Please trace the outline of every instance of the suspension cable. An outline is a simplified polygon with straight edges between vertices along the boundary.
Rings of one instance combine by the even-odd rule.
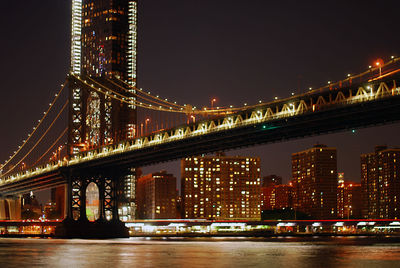
[[[90,84],[83,80],[78,77],[77,77],[79,80],[99,92],[108,96],[110,96],[115,99],[119,101],[140,107],[157,111],[173,112],[186,114],[189,112],[182,107],[181,106],[180,110],[172,108],[168,109],[164,107],[162,109],[162,106],[153,108],[151,104],[146,104],[134,102],[130,101],[130,102],[125,100],[125,99],[130,97],[128,97],[119,93],[100,83],[90,78],[89,79],[93,82],[99,85],[104,88],[108,91],[113,93],[115,96],[111,94],[103,92],[99,89]],[[195,114],[212,114],[231,113],[233,112],[242,110],[246,108],[247,107],[243,107],[239,108],[223,108],[211,110],[191,110],[190,113]],[[120,98],[116,97],[119,96]]]
[[[58,93],[55,94],[55,98],[53,100],[50,104],[49,107],[40,120],[38,120],[38,124],[34,127],[32,132],[28,134],[28,138],[24,140],[21,146],[19,146],[17,151],[15,151],[13,155],[7,160],[6,160],[2,166],[3,168],[9,164],[24,147],[29,141],[36,132],[46,118],[50,111],[53,107],[55,103],[58,99],[62,92],[66,86],[68,82],[67,82],[65,83],[64,83]]]
[[[135,105],[139,107],[140,107],[157,111],[175,112],[178,113],[184,113],[184,111],[175,110],[163,108],[155,107],[157,106],[152,107],[152,105],[139,104],[131,101],[127,101],[126,99],[127,97],[103,85],[101,86],[110,92],[114,93],[112,94],[111,94],[107,92],[103,92],[101,88],[97,88],[85,81],[80,78],[75,76],[78,80],[95,90],[97,92],[110,97],[118,101],[131,105]]]
[[[192,110],[191,113],[200,114],[211,114],[230,113],[235,111],[239,111],[244,109],[247,107],[233,108],[222,107],[217,109],[199,110]],[[173,105],[184,110],[185,110],[186,106],[178,105],[179,104],[169,102],[160,98],[154,96],[140,89],[136,88],[133,87],[126,82],[117,77],[115,77],[115,78],[129,87],[135,90],[137,91],[135,92],[141,93],[150,97],[166,103],[169,105]],[[144,99],[145,98],[136,94],[139,97]],[[118,86],[125,90],[127,90],[122,87],[116,84]],[[113,82],[109,80],[109,81],[113,83]],[[187,113],[187,111],[184,112]]]
[[[13,167],[3,174],[3,176],[5,176],[7,175],[18,166],[21,162],[25,160],[25,158],[29,156],[30,153],[34,150],[47,134],[58,119],[67,106],[69,102],[68,99],[60,111],[47,129],[38,140],[34,145],[24,156],[20,161],[16,163]]]
[[[174,103],[168,101],[158,97],[152,95],[144,91],[143,90],[132,86],[125,81],[117,77],[115,77],[115,78],[129,87],[137,92],[136,94],[128,91],[127,92],[134,94],[138,97],[141,98],[146,99],[138,94],[139,93],[143,94],[145,95],[162,102],[167,104],[171,106],[175,106],[179,108],[184,108],[184,106]],[[107,80],[125,90],[126,92],[126,89],[117,84],[111,80],[109,79],[107,79]]]
[[[117,79],[128,86],[133,89],[137,92],[140,92],[147,95],[148,96],[152,97],[150,98],[148,98],[132,92],[128,90],[120,85],[109,79],[106,79],[110,82],[118,87],[122,89],[126,92],[132,94],[138,98],[160,105],[162,105],[162,106],[166,104],[170,106],[175,106],[179,108],[183,108],[185,106],[183,106],[169,102],[153,96],[149,94],[139,90],[138,89],[131,86],[124,81],[118,78],[115,79]],[[152,98],[155,99],[155,100],[150,99]],[[159,102],[157,101],[161,101],[161,103]]]
[[[59,136],[53,144],[49,147],[47,151],[40,156],[40,158],[32,165],[34,166],[43,159],[43,157],[49,153],[49,152],[58,142],[66,133],[68,129],[68,127],[64,129],[64,130]]]
[[[127,91],[126,88],[123,87],[108,79],[107,79],[108,81],[122,89],[126,92],[132,94],[136,95],[136,97],[141,97],[134,93]],[[106,87],[108,89],[110,89],[99,82],[89,77],[90,80],[95,83],[99,85],[99,86]],[[114,93],[116,93],[123,98],[131,98],[128,96],[126,96],[115,91],[111,89],[110,90]],[[160,106],[164,106],[165,109],[165,107],[163,103],[161,103],[157,102],[153,100],[149,100],[148,98],[148,101],[152,102]],[[133,100],[135,104],[136,105],[137,105],[137,101],[135,100]],[[140,102],[139,104],[141,104]]]

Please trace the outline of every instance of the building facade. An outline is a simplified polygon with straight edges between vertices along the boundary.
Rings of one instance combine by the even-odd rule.
[[[260,219],[260,158],[236,156],[232,157],[218,154],[215,156],[191,157],[181,160],[182,206],[184,218],[219,219]]]
[[[344,173],[338,173],[338,190],[337,197],[338,195],[337,202],[337,217],[343,219],[361,219],[362,213],[361,184],[349,181],[344,181]]]
[[[137,129],[136,123],[135,88],[137,84],[137,0],[72,0],[71,66],[70,86],[68,147],[69,155],[73,155],[84,149],[95,148],[104,144],[113,143],[134,137]],[[135,170],[131,169],[125,179],[123,186],[124,196],[120,205],[120,215],[122,220],[129,220],[134,218],[135,212],[135,191],[136,179]],[[122,103],[83,85],[72,76],[78,76],[99,87],[106,88],[108,92],[114,91],[125,96],[127,102]]]
[[[304,213],[316,219],[329,219],[336,218],[337,202],[337,153],[336,148],[326,147],[328,146],[318,144],[313,147],[304,151],[292,154],[292,171],[294,191],[295,198],[294,203],[295,209]]]
[[[374,153],[365,154],[361,155],[361,181],[363,205],[363,218],[374,219],[400,219],[400,166],[400,149],[394,148],[387,148],[387,146],[376,146]]]
[[[172,219],[176,218],[177,212],[177,201],[176,178],[172,174],[168,174],[165,170],[160,172],[153,173],[139,178],[137,184],[137,193],[138,215],[138,219]]]
[[[94,147],[128,138],[134,137],[136,133],[136,111],[134,89],[137,84],[136,68],[137,62],[137,2],[132,0],[72,0],[72,22],[71,73],[77,76],[81,76],[97,86],[102,85],[113,91],[126,96],[128,103],[122,103],[96,91],[85,88],[80,84],[71,82],[70,107],[70,129],[69,136],[70,154],[77,153],[82,146]],[[127,82],[121,89],[121,81]]]
[[[267,175],[269,176],[264,176],[262,180],[262,186],[265,187],[271,186],[278,185],[282,184],[282,177],[281,177],[277,175]]]
[[[55,213],[58,217],[58,219],[62,219],[65,218],[66,214],[66,210],[65,208],[66,204],[65,203],[66,197],[66,193],[65,186],[63,185],[51,189],[51,203],[55,205]]]
[[[293,208],[293,185],[277,185],[273,186],[261,187],[262,197],[262,210],[277,210],[287,208]]]

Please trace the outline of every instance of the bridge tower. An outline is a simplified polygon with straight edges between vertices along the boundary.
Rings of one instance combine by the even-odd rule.
[[[137,53],[137,0],[72,0],[71,64],[69,80],[69,114],[68,137],[68,153],[70,157],[81,151],[132,138],[136,136],[136,110],[134,93],[137,81],[136,77]],[[109,179],[105,179],[103,174],[96,173],[97,178],[90,175],[73,174],[68,175],[67,196],[67,211],[73,212],[74,194],[84,198],[88,180],[96,183],[100,192],[100,197],[109,195],[106,188],[112,184],[113,197],[118,192],[120,192],[119,204],[114,204],[113,209],[120,207],[120,215],[122,219],[127,220],[134,218],[135,210],[135,189],[136,181],[135,168],[123,172],[124,176],[108,175]],[[92,84],[100,84],[121,94],[125,95],[130,104],[117,101],[86,86],[74,77],[78,77]],[[113,84],[117,83],[121,84],[120,79],[131,85],[123,90]],[[79,220],[85,215],[85,211],[78,209],[80,215]],[[113,215],[115,221],[118,212]],[[74,183],[79,176],[78,182]],[[72,217],[71,213],[68,217]]]
[[[72,31],[71,54],[71,73],[81,77],[93,84],[99,83],[106,84],[112,89],[112,83],[115,77],[128,82],[132,87],[136,87],[136,71],[137,5],[136,0],[100,0],[72,0]],[[70,109],[68,141],[70,155],[78,153],[82,148],[94,147],[134,137],[136,133],[136,109],[135,105],[122,104],[102,94],[82,85],[71,79],[70,84]],[[133,89],[127,88],[125,92],[119,92],[125,94],[127,99],[135,100],[131,93],[135,93]]]

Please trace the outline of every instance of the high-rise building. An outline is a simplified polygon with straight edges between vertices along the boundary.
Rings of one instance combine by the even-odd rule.
[[[275,186],[271,185],[273,186],[261,187],[261,211],[270,210],[276,209],[275,208]]]
[[[337,197],[338,195],[337,202],[337,218],[348,219],[350,218],[355,219],[360,219],[361,217],[362,206],[361,191],[361,184],[349,181],[344,181],[344,173],[338,173],[338,190]]]
[[[289,208],[293,208],[293,186],[291,185],[273,185],[275,186],[271,186],[263,187],[261,188],[262,194],[262,210],[271,210]]]
[[[51,189],[51,203],[54,204],[54,214],[58,216],[58,219],[62,219],[64,218],[66,213],[65,210],[65,205],[66,207],[65,201],[66,197],[65,199],[66,192],[65,194],[65,187],[63,184],[62,186],[58,186],[54,188]]]
[[[33,192],[29,192],[31,193],[25,194],[22,197],[21,211],[21,215],[20,215],[22,219],[39,219],[42,215],[42,208],[37,199],[33,194]]]
[[[177,217],[177,201],[176,178],[172,174],[168,174],[165,170],[160,172],[153,173],[139,178],[137,184],[137,203],[138,215],[140,219],[172,219]]]
[[[137,0],[72,0],[72,29],[71,52],[71,74],[82,77],[98,87],[102,85],[125,96],[128,103],[121,103],[113,99],[109,95],[105,95],[84,86],[74,79],[70,79],[70,107],[68,140],[69,154],[76,154],[83,148],[97,147],[104,144],[113,143],[136,136],[136,110],[134,93],[137,85]],[[136,180],[135,169],[128,171],[123,187],[124,195],[120,211],[120,215],[123,220],[133,219],[135,212],[135,190]]]
[[[260,158],[236,156],[232,157],[218,154],[215,156],[189,157],[181,160],[181,182],[183,217],[188,218],[219,219],[260,219]]]
[[[313,148],[300,152],[292,154],[292,172],[294,187],[295,205],[295,209],[307,214],[316,219],[329,219],[336,218],[337,200],[337,155],[336,148],[328,147],[325,145],[316,144]]]
[[[83,76],[93,84],[100,83],[126,96],[126,99],[132,101],[132,104],[122,103],[95,91],[83,88],[82,85],[71,82],[70,109],[71,107],[69,141],[71,154],[77,152],[81,146],[96,146],[135,136],[136,126],[136,108],[134,104],[134,96],[136,84],[137,40],[137,5],[136,0],[72,0],[72,37],[71,60],[71,71],[74,75]],[[120,80],[127,82],[131,87],[126,86],[122,91]]]
[[[361,178],[363,207],[363,218],[376,219],[400,219],[400,176],[400,149],[394,148],[387,148],[387,146],[375,146],[375,152],[361,155]]]
[[[264,176],[262,180],[262,186],[265,187],[271,186],[278,185],[282,184],[282,177],[275,175],[267,175],[269,176]]]

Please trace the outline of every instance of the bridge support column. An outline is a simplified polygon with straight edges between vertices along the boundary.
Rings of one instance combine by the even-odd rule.
[[[21,197],[18,196],[18,197],[13,198],[10,202],[10,218],[13,220],[20,220],[21,218]]]
[[[60,226],[57,227],[55,233],[57,237],[70,238],[116,238],[129,237],[129,232],[124,223],[119,220],[118,211],[118,207],[119,185],[124,176],[118,172],[111,170],[94,171],[90,171],[80,172],[76,174],[68,172],[64,175],[67,181],[67,188],[66,186],[67,198],[66,202],[67,204],[67,216]],[[92,222],[88,220],[86,212],[86,192],[87,188],[90,183],[94,183],[98,186],[99,192],[99,216],[97,220]]]
[[[16,197],[9,196],[5,199],[0,200],[0,219],[13,220],[20,220],[21,218],[21,198],[20,196]]]
[[[6,210],[6,206],[5,202],[7,202],[3,199],[0,199],[0,220],[5,220],[7,219]]]

